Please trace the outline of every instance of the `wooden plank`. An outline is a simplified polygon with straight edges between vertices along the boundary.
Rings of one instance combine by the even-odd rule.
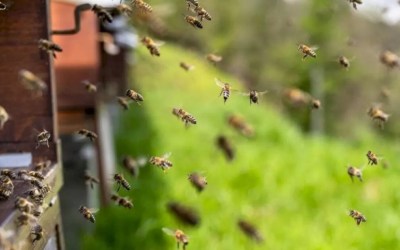
[[[80,129],[85,128],[89,130],[94,131],[95,129],[95,124],[94,117],[95,116],[86,114],[82,111],[77,110],[75,111],[63,111],[58,113],[58,118],[59,130],[61,135],[66,134],[72,134],[74,133]]]
[[[36,137],[38,133],[46,129],[51,135],[50,141],[53,141],[54,137],[53,124],[53,118],[49,116],[30,116],[22,114],[17,114],[10,119],[4,126],[3,130],[0,130],[0,137],[1,143],[5,143],[18,142],[18,143],[25,142],[35,142]],[[17,107],[14,108],[17,109]]]

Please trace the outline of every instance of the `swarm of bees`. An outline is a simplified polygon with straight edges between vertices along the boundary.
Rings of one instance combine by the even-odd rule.
[[[52,54],[55,59],[56,57],[56,52],[61,52],[63,51],[61,47],[53,42],[50,41],[45,39],[41,39],[38,41],[39,47],[39,48],[45,51],[50,54]]]
[[[366,222],[366,219],[364,215],[363,214],[356,210],[350,210],[349,213],[350,216],[355,220],[357,225],[360,225],[362,221],[363,222]]]

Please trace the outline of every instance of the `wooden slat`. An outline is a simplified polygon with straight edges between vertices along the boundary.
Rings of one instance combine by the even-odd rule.
[[[95,125],[94,116],[92,115],[85,114],[85,112],[77,110],[78,111],[63,111],[58,113],[58,118],[59,130],[61,135],[66,134],[72,134],[79,130],[80,129],[84,128],[93,131],[95,130]]]

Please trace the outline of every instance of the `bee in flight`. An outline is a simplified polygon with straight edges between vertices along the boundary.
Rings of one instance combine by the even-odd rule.
[[[118,205],[129,209],[133,208],[133,203],[127,198],[121,197],[115,194],[114,193],[111,197],[111,201],[112,200],[118,204]]]
[[[95,209],[90,209],[84,206],[80,206],[79,211],[84,217],[85,219],[91,221],[89,222],[95,223],[95,218],[94,214],[99,210]]]
[[[366,222],[366,218],[363,214],[356,210],[350,210],[349,213],[349,214],[356,222],[358,226],[359,224],[360,226],[361,222]]]
[[[87,172],[86,171],[84,176],[86,184],[90,186],[93,190],[94,186],[95,182],[96,184],[100,184],[98,183],[100,182],[98,178],[92,176]]]
[[[180,67],[186,71],[190,71],[194,69],[195,67],[195,66],[188,64],[184,62],[180,62]]]
[[[303,55],[302,61],[303,60],[308,56],[312,56],[310,57],[316,58],[317,55],[316,54],[315,50],[319,49],[316,47],[310,47],[306,45],[302,44],[301,43],[298,47],[298,49]]]
[[[160,54],[159,47],[163,45],[165,43],[163,42],[155,42],[154,40],[147,36],[146,36],[141,39],[141,43],[148,49],[151,55],[160,56]]]
[[[91,141],[93,142],[94,141],[98,138],[98,136],[95,132],[85,129],[79,129],[81,130],[77,131],[78,134],[86,137]]]
[[[178,229],[174,230],[167,228],[163,227],[165,228],[162,228],[162,231],[168,235],[171,236],[175,237],[175,238],[177,242],[177,249],[179,250],[180,246],[181,243],[182,245],[182,249],[185,250],[187,245],[189,244],[189,239],[187,235],[181,230]]]
[[[263,242],[263,238],[260,233],[255,227],[255,226],[248,222],[244,220],[238,220],[238,223],[237,223],[241,231],[247,236],[253,240],[259,243]]]
[[[340,56],[338,60],[339,64],[345,68],[347,71],[350,66],[350,61],[347,57],[343,56]]]
[[[251,105],[253,103],[258,104],[258,101],[261,96],[269,92],[267,91],[260,92],[253,90],[249,91],[251,92],[241,93],[244,94],[242,95],[249,96],[250,102]]]
[[[362,0],[348,0],[352,5],[355,10],[357,10],[357,4],[362,4],[363,3]]]
[[[383,127],[384,123],[388,121],[390,115],[384,112],[380,107],[380,105],[375,105],[370,108],[369,109],[367,113],[373,120],[378,121],[378,123],[381,129],[383,129]]]
[[[223,57],[215,54],[210,53],[210,55],[209,53],[206,57],[207,60],[213,64],[214,64],[215,67],[216,63],[218,63],[222,61]]]
[[[203,27],[203,26],[200,21],[198,21],[195,17],[188,15],[186,15],[184,19],[185,19],[185,21],[195,28],[197,28],[202,29]]]
[[[353,166],[349,166],[347,170],[347,172],[350,177],[352,181],[353,182],[354,182],[353,178],[354,176],[358,178],[361,182],[363,181],[362,176],[362,170],[354,167]]]
[[[5,124],[10,118],[8,113],[7,112],[4,107],[0,106],[0,129],[4,129],[3,128]]]
[[[97,92],[97,86],[90,82],[91,81],[85,80],[81,82],[83,83],[81,84],[83,84],[85,88],[88,93],[92,93]]]
[[[237,91],[236,89],[232,89],[229,83],[225,83],[216,78],[215,77],[215,81],[216,85],[220,87],[221,89],[221,91],[219,95],[220,97],[222,94],[224,101],[225,104],[226,102],[230,96],[231,91]]]
[[[233,147],[230,142],[225,135],[221,135],[217,137],[217,145],[224,153],[228,161],[232,161],[233,160],[235,156],[235,152],[233,148]]]
[[[113,18],[110,12],[105,8],[99,5],[95,4],[92,6],[92,10],[102,22],[107,22],[111,23],[113,20]]]
[[[31,91],[37,96],[42,96],[43,92],[47,90],[47,86],[44,81],[35,75],[31,72],[23,69],[19,71],[19,77],[22,84],[26,89]]]
[[[179,118],[184,122],[186,127],[190,125],[191,124],[197,124],[197,121],[195,117],[181,108],[173,108],[172,113]]]
[[[191,183],[196,189],[198,192],[202,192],[207,185],[208,183],[206,179],[206,177],[202,176],[199,174],[195,172],[189,174],[188,179]]]
[[[51,135],[47,130],[43,129],[43,131],[39,132],[36,137],[36,141],[37,145],[36,144],[36,149],[40,147],[42,145],[47,145],[45,146],[49,147],[49,140],[51,136]]]
[[[139,101],[140,102],[144,101],[143,97],[141,96],[143,95],[141,95],[135,91],[130,89],[129,88],[126,92],[126,96],[130,98],[130,99],[134,101],[138,104],[140,105]]]
[[[167,205],[168,211],[177,219],[181,221],[181,222],[191,226],[195,226],[199,224],[200,223],[200,219],[199,215],[196,210],[190,207],[189,207],[177,202],[169,202]]]
[[[199,5],[198,0],[186,0],[187,5],[188,7],[188,11],[190,8],[192,4],[194,7],[200,6]]]
[[[379,164],[378,163],[378,156],[377,158],[376,154],[372,153],[372,151],[368,151],[366,155],[368,159],[368,164],[375,165]]]
[[[144,167],[146,165],[147,159],[144,157],[140,157],[136,159],[130,156],[125,156],[124,158],[123,156],[122,164],[125,169],[133,175],[131,176],[138,177],[139,175],[139,169],[140,167]]]
[[[394,53],[390,51],[386,50],[387,51],[382,52],[380,56],[380,60],[383,64],[392,69],[399,66],[400,65],[400,61],[399,56]]]
[[[311,103],[311,107],[314,109],[319,109],[321,107],[321,103],[320,100],[316,99],[312,99]]]
[[[128,99],[125,97],[117,97],[118,102],[124,110],[128,110],[129,108],[129,99]]]
[[[228,124],[236,130],[243,135],[247,137],[252,137],[254,134],[254,130],[251,125],[246,122],[243,118],[238,115],[230,115],[228,119]]]
[[[44,231],[41,225],[37,224],[37,225],[32,226],[30,233],[32,239],[32,243],[35,243],[35,241],[38,241],[42,239],[44,235]]]
[[[61,52],[63,51],[61,47],[58,45],[48,40],[44,39],[40,39],[38,42],[38,44],[39,48],[45,51],[50,54],[52,54],[55,59],[56,57],[56,52]]]
[[[171,153],[167,153],[160,157],[156,156],[152,156],[149,160],[149,163],[155,166],[160,167],[163,171],[165,174],[166,170],[167,170],[173,166],[172,162],[167,159],[170,157]]]
[[[147,3],[142,0],[133,0],[131,3],[133,6],[134,7],[140,10],[140,11],[147,12],[152,12],[152,7]]]
[[[212,18],[210,14],[202,7],[198,5],[196,6],[195,6],[193,10],[197,15],[199,18],[200,16],[200,21],[203,21],[203,18],[207,20],[211,21]]]
[[[131,187],[128,181],[124,178],[122,174],[115,174],[113,178],[115,182],[117,185],[117,190],[118,192],[121,186],[125,188],[126,190],[130,190],[131,188]]]

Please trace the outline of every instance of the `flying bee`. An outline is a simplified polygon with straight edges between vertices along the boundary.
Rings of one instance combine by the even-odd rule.
[[[131,187],[128,181],[124,178],[122,174],[115,174],[113,178],[115,182],[116,182],[118,187],[117,186],[117,190],[118,192],[121,186],[125,188],[126,190],[130,190],[131,188]]]
[[[51,136],[51,134],[45,129],[42,130],[44,131],[39,132],[36,137],[36,141],[37,145],[36,144],[36,149],[40,147],[42,145],[46,145],[49,149],[49,140]]]
[[[188,64],[184,62],[180,62],[180,67],[186,71],[190,71],[194,69],[195,67],[195,66]]]
[[[385,65],[390,68],[394,68],[399,66],[399,62],[400,62],[399,56],[392,52],[388,50],[387,50],[383,52],[382,52],[380,56],[380,61]]]
[[[247,236],[253,240],[259,243],[263,242],[263,238],[260,233],[255,227],[255,226],[248,222],[243,220],[239,220],[237,224],[242,232]]]
[[[187,23],[188,23],[195,28],[197,28],[202,29],[203,27],[203,26],[200,21],[198,21],[195,17],[187,15],[184,18]]]
[[[3,169],[1,170],[0,171],[0,175],[9,177],[9,178],[14,180],[18,177],[17,176],[16,172],[13,171],[8,169]]]
[[[362,4],[363,3],[362,0],[349,0],[349,1],[352,5],[355,10],[357,10],[357,4]]]
[[[126,4],[120,3],[122,4],[117,5],[114,9],[115,12],[121,15],[122,14],[127,15],[125,16],[130,16],[132,14],[132,10],[131,6],[130,6]]]
[[[319,109],[321,107],[321,103],[320,100],[316,99],[312,99],[311,103],[311,107],[314,109]]]
[[[200,21],[203,21],[203,18],[207,20],[211,21],[211,19],[212,19],[210,14],[202,7],[198,5],[196,7],[195,5],[194,12],[198,15],[196,16],[200,17]]]
[[[53,42],[50,41],[45,39],[41,39],[38,41],[39,47],[39,48],[45,51],[50,54],[52,54],[55,59],[56,57],[56,52],[61,52],[63,51],[61,47]]]
[[[113,18],[110,12],[108,12],[108,10],[102,6],[95,4],[92,6],[92,10],[97,16],[100,20],[102,22],[107,22],[111,23],[113,20]]]
[[[143,99],[142,95],[137,92],[133,91],[135,90],[128,89],[126,92],[126,96],[128,97],[134,101],[138,104],[140,105],[139,101],[140,102],[144,101],[144,99]]]
[[[15,201],[15,208],[22,212],[30,213],[32,212],[34,208],[34,204],[29,201],[26,199],[21,197],[17,197],[17,199]]]
[[[152,12],[153,9],[152,8],[150,5],[142,0],[132,0],[131,4],[136,8],[143,12]]]
[[[118,205],[126,208],[131,209],[133,208],[133,203],[127,198],[121,197],[117,195],[115,195],[115,194],[111,196],[111,199],[117,203]]]
[[[5,124],[10,118],[9,114],[7,112],[4,107],[0,106],[0,130],[3,129],[3,128]]]
[[[375,165],[379,164],[378,163],[378,157],[375,155],[377,154],[375,154],[370,151],[368,151],[366,155],[368,159],[368,164]]]
[[[388,121],[390,115],[382,111],[379,105],[372,106],[374,107],[369,108],[368,112],[367,112],[368,114],[373,120],[378,121],[379,126],[383,129],[383,127],[384,123]]]
[[[243,135],[247,137],[252,137],[254,134],[254,130],[251,125],[246,122],[243,118],[237,115],[230,115],[228,119],[228,124],[234,128],[236,130]]]
[[[189,174],[188,179],[196,189],[198,192],[202,192],[208,183],[207,182],[206,177],[202,176],[199,174],[195,172]]]
[[[310,102],[311,98],[309,94],[299,89],[295,88],[287,88],[283,93],[284,100],[291,104],[292,106],[299,107],[304,106]]]
[[[5,200],[9,198],[13,192],[14,190],[14,185],[12,181],[8,176],[0,175],[0,200]]]
[[[170,157],[171,153],[167,153],[160,157],[156,156],[152,156],[149,160],[149,163],[155,166],[160,167],[163,171],[165,174],[166,170],[167,170],[173,166],[172,162],[167,159]]]
[[[41,226],[38,224],[32,227],[30,232],[32,240],[32,243],[35,243],[35,241],[40,241],[44,236],[44,232],[42,226]]]
[[[303,55],[302,61],[303,60],[308,56],[312,56],[310,57],[316,58],[317,55],[316,54],[315,50],[319,49],[316,47],[310,47],[306,45],[302,44],[301,43],[298,47],[298,49]]]
[[[98,138],[98,136],[95,132],[85,129],[79,129],[81,130],[77,131],[78,134],[86,137],[91,141],[93,142],[94,141]]]
[[[222,61],[223,57],[215,54],[210,53],[210,54],[207,55],[206,58],[208,61],[215,65],[217,64],[215,63],[218,63]]]
[[[258,104],[259,97],[269,92],[267,91],[260,92],[253,90],[249,91],[251,92],[241,93],[242,95],[249,96],[250,102],[251,105],[253,103]]]
[[[199,4],[197,0],[186,0],[187,5],[188,7],[188,11],[190,9],[191,5],[195,6],[195,7],[199,6]]]
[[[177,242],[177,249],[179,250],[180,246],[181,243],[182,245],[182,249],[185,250],[187,245],[189,244],[189,240],[187,236],[185,235],[183,231],[178,229],[174,230],[167,228],[163,227],[165,228],[162,228],[162,231],[168,235],[175,237],[175,238]]]
[[[16,221],[17,226],[19,226],[19,227],[24,225],[33,224],[37,223],[37,218],[31,214],[25,212],[21,212],[21,214],[17,217],[15,223]]]
[[[47,86],[44,81],[35,75],[31,72],[23,69],[19,71],[19,77],[22,84],[27,90],[31,91],[37,96],[42,96],[43,92],[47,90]]]
[[[366,218],[363,214],[356,210],[350,210],[349,212],[349,216],[350,216],[356,221],[357,225],[360,225],[361,222],[366,222]]]
[[[84,217],[85,219],[91,221],[89,222],[95,223],[95,219],[94,214],[99,210],[95,209],[90,209],[84,206],[80,206],[79,211]]]
[[[353,182],[354,182],[353,178],[354,176],[358,178],[361,182],[363,181],[362,176],[362,170],[354,167],[353,166],[349,166],[347,170],[347,172],[350,177],[352,181]]]
[[[182,120],[185,124],[185,126],[189,126],[191,124],[197,124],[197,121],[195,117],[187,112],[181,108],[173,108],[173,109],[172,113]]]
[[[94,186],[95,182],[97,184],[99,184],[100,180],[99,182],[99,179],[88,174],[88,172],[86,172],[84,176],[86,184],[90,186],[93,190]]]
[[[155,42],[154,40],[147,36],[146,36],[141,39],[141,43],[148,49],[151,55],[160,56],[160,54],[159,47],[163,45],[165,43],[163,42]]]
[[[200,222],[200,218],[198,214],[193,208],[189,207],[186,206],[176,202],[169,202],[167,205],[168,211],[177,219],[183,223],[187,224],[188,225],[195,226],[199,224]]]
[[[88,80],[84,80],[83,82],[82,80],[82,84],[83,84],[85,88],[88,93],[92,93],[97,92],[97,86],[93,84],[89,81]]]
[[[348,70],[349,66],[350,68],[350,63],[349,59],[344,56],[340,56],[338,60],[339,64],[344,67],[344,68]]]
[[[45,176],[44,178],[44,175],[37,171],[30,171],[29,170],[28,175],[36,178],[40,180],[44,180]]]
[[[225,136],[221,135],[217,137],[217,146],[222,150],[226,157],[228,161],[232,161],[233,160],[235,156],[235,152],[230,142]]]
[[[125,169],[131,173],[134,177],[138,177],[139,175],[139,168],[145,166],[147,159],[143,157],[136,159],[130,156],[125,156],[124,158],[123,156],[122,164]]]
[[[124,110],[128,110],[129,108],[129,100],[125,97],[117,97],[118,103],[122,106]]]
[[[34,166],[34,171],[43,171],[45,169],[49,168],[51,165],[51,161],[49,160],[45,160],[47,161],[43,161],[37,162]]]
[[[216,78],[215,77],[215,82],[217,86],[219,86],[221,88],[221,92],[220,92],[219,96],[223,95],[224,102],[225,104],[230,95],[231,91],[238,91],[236,90],[231,88],[230,84],[229,83],[225,83]]]

